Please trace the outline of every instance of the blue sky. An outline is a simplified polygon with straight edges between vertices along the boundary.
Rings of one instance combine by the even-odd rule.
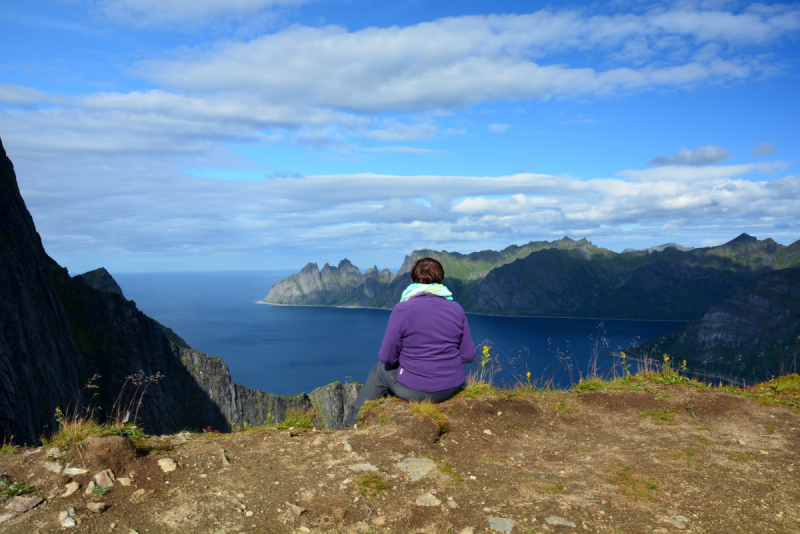
[[[309,261],[334,264],[346,256],[357,265],[397,268],[410,250],[428,248],[468,252],[569,235],[618,251],[672,242],[694,246],[719,245],[743,232],[789,244],[800,238],[800,107],[798,100],[800,4],[755,4],[725,1],[660,3],[629,1],[601,3],[243,0],[62,0],[14,3],[0,8],[0,136],[16,168],[20,187],[49,254],[75,274],[102,265],[112,271],[252,269],[297,269]]]

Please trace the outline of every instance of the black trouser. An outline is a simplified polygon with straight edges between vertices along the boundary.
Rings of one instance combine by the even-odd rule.
[[[345,423],[345,427],[352,427],[357,423],[359,410],[366,401],[380,398],[390,394],[408,401],[417,400],[417,401],[428,400],[435,403],[439,403],[449,399],[463,389],[464,384],[444,390],[435,392],[422,392],[407,387],[399,383],[397,379],[397,367],[391,367],[379,361],[371,370],[357,398],[349,411]]]

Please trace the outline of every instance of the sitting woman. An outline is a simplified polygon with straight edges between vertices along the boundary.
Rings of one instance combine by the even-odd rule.
[[[451,292],[441,284],[444,277],[443,267],[436,259],[424,258],[416,262],[411,272],[412,283],[403,293],[401,301],[393,308],[379,354],[380,361],[374,366],[348,414],[344,426],[351,427],[357,423],[359,410],[365,401],[375,399],[391,394],[405,400],[428,400],[437,403],[450,399],[464,387],[466,379],[463,364],[474,361],[476,351],[471,336],[466,316],[460,305],[453,301]]]

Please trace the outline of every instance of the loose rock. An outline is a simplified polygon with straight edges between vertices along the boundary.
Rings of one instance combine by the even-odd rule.
[[[87,469],[71,467],[67,467],[63,472],[62,474],[65,476],[77,476],[85,474],[89,472]]]
[[[459,534],[474,534],[474,527],[468,526],[470,527],[466,527],[459,532]]]
[[[459,508],[458,504],[453,500],[448,500],[447,503],[450,508],[455,509]]]
[[[103,487],[107,489],[111,489],[113,487],[115,478],[113,472],[109,468],[95,475],[95,481],[98,486]]]
[[[169,458],[165,458],[158,460],[158,464],[162,471],[166,473],[174,471],[177,469],[177,464],[173,459]]]
[[[132,494],[130,498],[132,502],[141,502],[145,499],[146,491],[143,489],[139,489]]]
[[[126,477],[120,477],[122,478],[117,478],[117,482],[118,482],[124,487],[128,487],[132,484],[132,480],[130,478]]]
[[[46,462],[43,467],[47,470],[60,475],[63,468],[62,465],[57,462]]]
[[[555,525],[567,526],[572,527],[576,527],[575,523],[556,516],[548,516],[550,517],[545,517],[545,521],[550,524]]]
[[[228,458],[224,449],[220,449],[220,453],[223,465],[225,466],[229,466],[230,462]]]
[[[108,506],[104,503],[100,502],[91,502],[86,505],[87,509],[94,513],[101,513],[106,510]]]
[[[324,438],[323,440],[322,436],[318,436],[312,441],[311,446],[314,447],[321,447],[324,442]]]
[[[432,470],[436,467],[436,463],[429,459],[425,458],[407,458],[396,465],[399,469],[408,473],[410,481],[414,482],[422,478],[427,477]]]
[[[295,517],[300,517],[305,511],[306,513],[306,509],[290,503],[289,502],[285,502],[288,508]]]
[[[343,444],[345,452],[352,452],[353,449],[351,445],[347,439],[344,439],[340,442]]]
[[[510,534],[512,531],[516,523],[513,519],[498,517],[489,517],[489,525],[490,529],[500,532],[504,534]]]
[[[12,511],[17,512],[25,512],[35,507],[43,501],[43,499],[39,497],[27,497],[17,496],[13,498],[13,499],[9,507]]]
[[[355,472],[370,471],[378,471],[378,468],[373,465],[364,463],[362,464],[357,464],[347,467],[351,470]]]
[[[439,506],[442,502],[434,496],[429,492],[427,492],[416,499],[416,504],[419,506]]]
[[[68,497],[75,493],[80,487],[80,484],[76,482],[72,482],[64,486],[67,488],[66,489],[65,493],[60,496],[63,498]]]
[[[2,523],[12,518],[15,514],[11,513],[5,513],[7,514],[0,515],[0,523]]]
[[[670,524],[680,529],[686,529],[686,523],[690,520],[683,516],[675,516],[669,519]]]

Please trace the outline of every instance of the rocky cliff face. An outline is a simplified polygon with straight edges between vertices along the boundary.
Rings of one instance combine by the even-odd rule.
[[[123,403],[127,402],[125,383],[132,377],[164,377],[149,384],[138,416],[149,432],[165,433],[210,427],[224,431],[232,426],[254,425],[269,421],[280,422],[288,408],[317,409],[318,424],[331,428],[342,427],[343,417],[359,388],[358,383],[343,387],[339,382],[297,397],[280,397],[234,384],[224,362],[187,348],[180,348],[168,339],[164,327],[142,313],[118,291],[102,292],[89,285],[80,277],[72,278],[46,254],[19,191],[13,167],[0,142],[0,339],[0,438],[22,443],[34,442],[41,434],[56,430],[55,409],[74,410],[79,391],[92,376],[98,375],[92,405],[100,416],[112,416],[114,402],[123,391]]]
[[[115,293],[124,297],[121,287],[117,283],[116,281],[104,267],[96,269],[77,276],[88,285],[102,292],[111,293]]]
[[[800,339],[800,267],[768,272],[746,282],[729,293],[684,327],[676,330],[663,337],[644,345],[640,350],[645,352],[669,353],[675,361],[688,360],[693,368],[700,366],[727,374],[740,374],[745,378],[752,380],[795,369],[798,346]]]
[[[374,266],[364,274],[348,260],[344,258],[336,268],[326,264],[320,272],[316,263],[309,263],[298,273],[276,283],[271,289],[266,298],[258,302],[266,304],[297,305],[347,306],[368,306],[374,297],[383,292],[392,280],[392,273],[387,269],[380,271]]]

